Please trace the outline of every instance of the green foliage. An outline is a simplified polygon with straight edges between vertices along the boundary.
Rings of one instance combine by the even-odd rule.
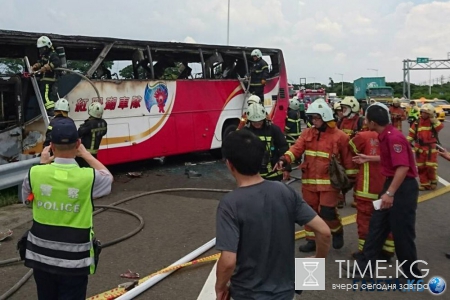
[[[0,74],[11,74],[21,73],[24,69],[24,63],[22,59],[21,59],[20,59],[0,58]]]
[[[173,80],[177,79],[180,73],[179,68],[178,66],[182,63],[176,63],[177,67],[170,67],[165,69],[163,76],[158,79],[167,80]],[[132,65],[128,65],[128,66],[119,71],[120,78],[121,77],[127,79],[132,79],[134,78],[133,69]],[[146,71],[142,68],[138,68],[139,78],[146,78],[147,76]]]
[[[18,191],[17,187],[10,187],[12,188],[5,189],[0,191],[0,207],[1,207],[13,204],[18,203]]]
[[[88,71],[91,66],[92,66],[93,62],[89,61],[80,61],[68,60],[67,63],[69,69],[72,69],[80,72],[84,74]],[[113,62],[111,61],[104,61],[103,63],[106,68],[111,69],[113,64]]]

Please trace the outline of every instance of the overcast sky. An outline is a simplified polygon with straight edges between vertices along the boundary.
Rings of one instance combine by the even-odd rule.
[[[445,60],[450,49],[450,1],[438,1],[416,0],[409,1],[393,0],[374,1],[369,0],[231,0],[230,19],[230,45],[254,46],[279,48],[284,51],[290,82],[298,83],[300,77],[307,77],[308,83],[314,80],[327,84],[330,76],[337,82],[342,80],[340,73],[344,73],[344,81],[352,81],[357,78],[375,76],[377,72],[367,69],[378,69],[378,76],[385,76],[387,81],[399,81],[403,79],[402,60],[407,58],[426,57]],[[41,0],[37,1],[15,0],[0,0],[0,29],[80,35],[100,36],[161,41],[194,41],[200,43],[225,45],[227,41],[227,0],[88,0],[65,1]],[[411,71],[411,81],[419,83],[429,79],[429,71]],[[450,71],[432,71],[432,79],[443,75],[449,81]]]

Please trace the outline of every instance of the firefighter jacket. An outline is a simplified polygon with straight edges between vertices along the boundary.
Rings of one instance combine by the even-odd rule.
[[[96,155],[100,146],[101,141],[103,137],[107,132],[107,122],[100,118],[95,118],[91,117],[87,120],[82,124],[81,124],[79,130],[78,128],[78,133],[82,143],[85,147],[91,154]]]
[[[75,164],[65,164],[51,163],[53,164],[33,166],[29,172],[30,186],[34,196],[33,204],[33,224],[28,234],[26,245],[25,266],[55,274],[68,275],[88,275],[94,273],[96,267],[93,240],[93,201],[91,196],[94,183],[94,170],[89,168],[80,168]]]
[[[54,126],[60,121],[66,118],[68,118],[61,114],[55,114],[55,116],[50,122],[46,132],[46,138],[43,145],[45,147],[49,146],[51,141],[51,133]]]
[[[269,76],[269,70],[266,61],[261,58],[256,61],[254,61],[250,71],[251,71],[251,80],[250,85],[253,87],[258,87],[263,86],[262,80],[266,80]]]
[[[248,130],[260,138],[260,139],[265,145],[266,150],[264,156],[260,172],[260,175],[264,178],[268,178],[277,176],[282,175],[282,171],[272,172],[273,168],[278,161],[279,157],[288,150],[288,145],[285,137],[282,132],[280,128],[274,124],[267,125],[266,121],[262,128],[258,129],[252,126],[247,126],[243,129]]]
[[[45,73],[43,73],[41,79],[39,79],[43,82],[55,82],[58,76],[59,75],[57,71],[54,71],[55,68],[59,68],[62,64],[59,56],[57,52],[52,48],[49,53],[43,55],[36,65],[39,68],[44,68],[45,66]]]
[[[398,107],[390,106],[389,109],[391,116],[392,125],[396,128],[400,130],[401,130],[402,126],[402,121],[406,120],[406,112],[400,107]]]
[[[356,180],[354,194],[358,199],[367,200],[375,200],[379,199],[379,195],[382,191],[384,182],[380,177],[381,170],[381,166],[379,162],[368,162],[359,165],[359,171]],[[349,145],[353,155],[362,154],[373,156],[379,156],[380,154],[378,135],[375,131],[364,131],[356,134],[355,137],[350,140]]]
[[[358,132],[364,129],[364,118],[359,116],[360,115],[355,114],[354,116],[350,118],[344,117],[339,120],[337,124],[339,129],[340,129],[351,138],[353,138],[356,134]]]
[[[438,132],[445,126],[437,119],[433,125],[430,118],[426,119],[420,118],[411,126],[407,139],[411,144],[415,142],[413,150],[417,152],[427,151],[431,154],[432,150],[436,151],[436,145],[439,141],[438,136]]]
[[[302,187],[310,191],[316,192],[327,191],[337,191],[331,184],[329,171],[332,155],[334,155],[345,169],[346,174],[351,178],[356,176],[358,171],[352,161],[352,156],[348,146],[349,138],[345,133],[338,129],[326,126],[326,129],[320,131],[314,127],[305,129],[300,136],[294,145],[285,153],[285,157],[288,163],[292,163],[293,161],[298,160],[305,153],[304,160],[300,167],[302,172]]]
[[[298,110],[293,110],[289,108],[288,107],[288,111],[286,119],[285,132],[288,135],[297,138],[301,133],[301,124],[300,111]]]

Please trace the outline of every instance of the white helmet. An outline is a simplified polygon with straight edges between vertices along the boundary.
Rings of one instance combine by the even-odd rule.
[[[298,110],[300,107],[300,103],[297,96],[296,96],[291,99],[289,99],[289,108],[293,110]]]
[[[360,105],[358,101],[355,97],[351,96],[347,96],[340,102],[342,108],[342,106],[346,106],[350,107],[352,113],[359,113],[360,109]],[[347,117],[349,115],[348,113]]]
[[[48,47],[49,49],[52,45],[52,43],[50,39],[46,36],[41,36],[37,41],[37,48]]]
[[[255,105],[250,105],[248,108],[248,113],[247,111],[248,116],[247,118],[249,121],[256,122],[266,119],[266,111],[264,107],[260,104],[253,104]]]
[[[66,99],[62,98],[60,98],[55,104],[54,110],[57,111],[62,111],[69,112],[70,110],[69,103]]]
[[[333,112],[331,108],[326,103],[321,101],[317,101],[318,99],[317,100],[310,104],[306,112],[306,114],[319,114],[324,122],[333,121],[334,119]]]
[[[390,115],[390,111],[388,107],[384,104],[380,102],[374,102],[373,104],[369,105],[366,111],[367,112],[371,106],[379,106],[383,108],[387,112],[390,125],[392,123]]]
[[[254,49],[251,53],[252,58],[253,56],[257,56],[258,58],[262,58],[262,52],[258,49]]]
[[[248,98],[247,103],[249,107],[252,104],[260,104],[261,102],[261,100],[259,96],[255,95],[252,95]]]
[[[102,118],[103,113],[104,109],[102,105],[98,102],[94,102],[92,103],[91,103],[88,109],[88,114],[93,117],[96,118]]]
[[[324,98],[318,98],[314,100],[314,102],[323,103],[327,104]]]

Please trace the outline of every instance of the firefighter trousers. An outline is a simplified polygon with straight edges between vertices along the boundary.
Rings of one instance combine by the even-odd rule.
[[[49,112],[53,113],[54,107],[55,107],[55,103],[58,99],[57,95],[56,86],[54,82],[46,81],[40,81],[39,87],[42,99],[45,109]]]
[[[385,242],[390,232],[392,231],[395,245],[395,252],[400,265],[401,264],[404,275],[411,279],[414,275],[421,276],[421,272],[418,267],[414,262],[417,261],[417,254],[415,240],[416,235],[415,231],[416,213],[419,192],[418,188],[418,184],[415,178],[406,177],[396,192],[394,198],[393,206],[389,209],[374,211],[370,220],[369,231],[363,249],[363,253],[357,260],[358,267],[362,270],[366,268],[369,263],[374,267]],[[388,178],[385,183],[381,195],[386,191],[392,182],[392,178]]]
[[[325,222],[329,227],[333,235],[337,234],[341,234],[343,232],[343,228],[340,216],[339,216],[337,207],[339,191],[323,191],[319,192],[315,191],[310,191],[304,188],[303,187],[302,192],[303,197],[306,202]],[[315,236],[313,231],[309,226],[305,225],[306,240],[315,240]]]
[[[358,251],[362,252],[369,230],[370,220],[374,211],[373,200],[364,199],[359,197],[355,197],[356,202],[357,206],[357,214],[356,218],[358,235]],[[395,251],[393,238],[392,233],[390,233],[384,243],[382,250],[385,255],[390,256],[394,256]]]
[[[430,188],[431,185],[436,185],[438,180],[437,179],[437,166],[438,168],[437,159],[437,151],[434,147],[428,146],[419,146],[416,150],[416,163],[418,170],[420,181],[420,185],[425,188]]]

